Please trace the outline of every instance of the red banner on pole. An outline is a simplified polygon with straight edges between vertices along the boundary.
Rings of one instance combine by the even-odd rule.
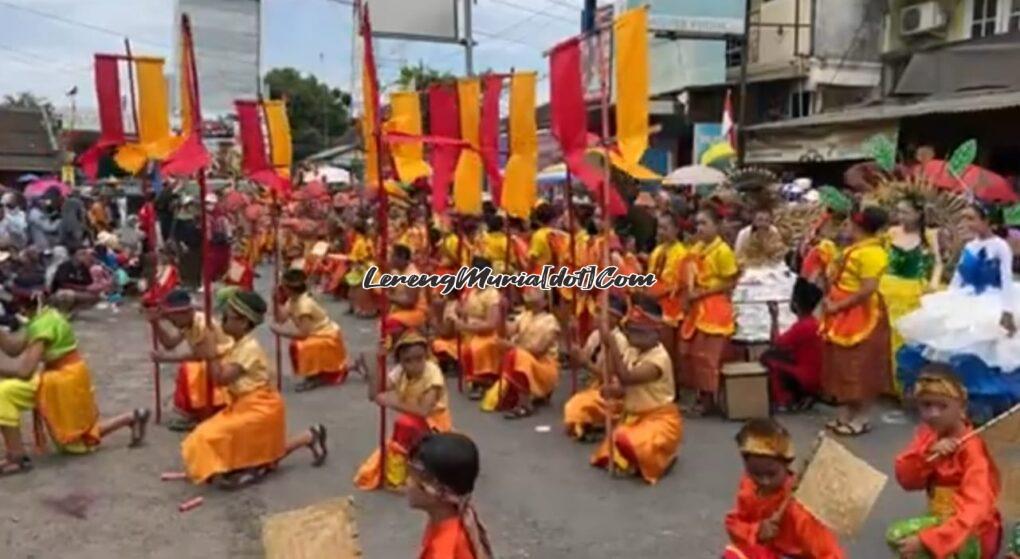
[[[451,85],[437,85],[429,86],[428,93],[430,135],[460,141],[460,129],[457,90]],[[432,208],[435,213],[444,213],[448,207],[450,187],[461,149],[458,145],[433,144],[431,151],[430,164],[433,170],[432,185]]]
[[[265,141],[262,129],[260,104],[256,101],[236,100],[235,107],[238,119],[242,152],[242,169],[246,175],[251,175],[270,167],[265,148]]]
[[[550,101],[552,118],[551,129],[561,148],[564,160],[571,174],[577,177],[589,190],[597,200],[601,201],[603,175],[597,170],[592,168],[585,160],[587,145],[587,114],[583,96],[580,63],[581,55],[579,38],[573,38],[556,46],[550,56],[550,84],[551,96]],[[608,213],[613,216],[626,214],[627,208],[619,194],[612,185],[607,185],[608,201]]]
[[[499,166],[499,152],[498,145],[499,141],[500,101],[503,77],[496,75],[488,75],[482,78],[483,94],[481,113],[480,140],[480,150],[485,171],[488,177],[492,202],[499,207],[501,198],[503,179]]]

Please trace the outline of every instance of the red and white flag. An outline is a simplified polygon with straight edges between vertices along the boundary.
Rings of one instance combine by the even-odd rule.
[[[730,145],[735,148],[737,144],[736,137],[736,133],[733,116],[732,97],[732,90],[727,89],[722,116],[722,134]]]

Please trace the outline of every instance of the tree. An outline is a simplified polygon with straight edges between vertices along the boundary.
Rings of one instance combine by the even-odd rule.
[[[435,69],[420,64],[416,66],[402,66],[396,82],[402,89],[407,90],[414,89],[420,91],[425,91],[431,84],[442,82],[449,82],[455,80],[454,76],[447,72],[441,72]]]
[[[0,107],[9,108],[14,108],[41,109],[47,118],[51,131],[55,135],[59,132],[62,126],[61,120],[53,104],[48,100],[42,97],[37,96],[30,92],[24,91],[13,95],[9,94],[5,95],[0,103]]]
[[[303,75],[295,68],[276,68],[267,73],[265,80],[270,97],[274,99],[286,99],[293,143],[295,159],[300,160],[318,151],[331,147],[331,143],[342,136],[350,125],[350,112],[351,98],[349,94],[320,81],[313,75]]]

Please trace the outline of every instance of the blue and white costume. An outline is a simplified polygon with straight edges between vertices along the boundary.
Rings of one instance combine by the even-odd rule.
[[[1014,284],[1012,274],[1012,252],[1006,241],[994,235],[986,239],[974,239],[966,244],[948,290],[924,296],[919,309],[903,317],[896,326],[907,342],[897,355],[898,374],[905,387],[911,388],[921,367],[930,360],[950,364],[967,387],[972,404],[971,413],[976,421],[986,420],[1020,400],[1020,333],[1011,337],[1000,323],[1003,312],[1010,312],[1020,321],[1020,286]]]

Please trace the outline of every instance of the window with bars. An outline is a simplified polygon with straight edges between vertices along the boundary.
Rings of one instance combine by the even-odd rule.
[[[744,37],[727,37],[725,42],[726,54],[726,64],[728,68],[732,68],[739,67],[741,64]]]
[[[1010,9],[1008,16],[1008,21],[1007,32],[1020,32],[1020,0],[1011,0]]]
[[[996,33],[998,10],[998,0],[972,0],[971,38],[979,38],[993,35]]]

